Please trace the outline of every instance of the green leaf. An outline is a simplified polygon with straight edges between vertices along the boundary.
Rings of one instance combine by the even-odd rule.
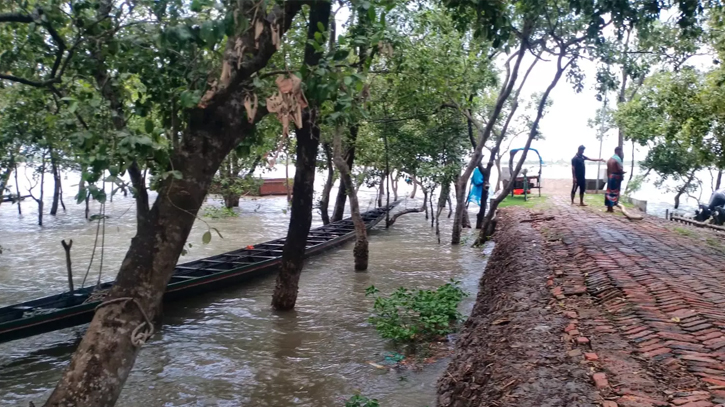
[[[146,132],[146,133],[150,134],[153,132],[154,128],[154,124],[152,120],[148,119],[146,119],[144,125],[144,129]]]
[[[84,202],[88,195],[88,189],[86,188],[81,188],[78,193],[76,199],[78,204]]]
[[[210,231],[206,231],[203,235],[202,237],[202,241],[205,245],[206,244],[210,243],[212,236]]]
[[[349,49],[344,49],[342,50],[338,50],[334,53],[333,58],[334,61],[342,61],[348,58],[350,51]]]

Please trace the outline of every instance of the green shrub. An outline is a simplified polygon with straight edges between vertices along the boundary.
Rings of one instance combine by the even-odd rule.
[[[412,345],[429,342],[455,331],[462,317],[457,308],[463,298],[467,295],[460,287],[460,281],[452,281],[434,290],[420,290],[414,291],[402,287],[397,290],[387,297],[379,295],[379,292],[373,285],[366,290],[366,295],[375,296],[374,313],[369,319],[381,336],[399,345]]]
[[[238,213],[231,208],[211,206],[207,206],[204,211],[204,217],[215,219],[227,218],[232,217],[239,217]]]
[[[374,399],[370,399],[366,397],[359,395],[354,395],[346,402],[345,407],[381,407],[378,401]]]

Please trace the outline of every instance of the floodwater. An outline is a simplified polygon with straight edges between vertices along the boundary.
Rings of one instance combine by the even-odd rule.
[[[465,290],[471,294],[462,305],[465,313],[470,310],[486,260],[479,251],[464,245],[452,248],[449,243],[450,220],[441,220],[442,242],[439,246],[433,230],[420,213],[401,217],[388,231],[379,226],[370,233],[370,269],[362,274],[353,271],[351,243],[309,259],[302,274],[296,311],[276,314],[269,306],[276,276],[272,275],[221,291],[165,305],[164,326],[142,349],[117,405],[122,407],[155,406],[339,406],[355,392],[379,399],[382,406],[421,407],[435,405],[435,383],[447,365],[445,358],[418,371],[377,369],[367,362],[381,362],[392,348],[367,322],[374,301],[365,297],[365,289],[373,284],[386,294],[401,286],[427,288],[437,287],[452,278],[461,280]],[[23,202],[23,217],[18,216],[15,205],[0,204],[0,306],[67,290],[64,252],[59,241],[73,238],[73,265],[76,286],[80,285],[87,269],[98,223],[84,220],[83,207],[72,200],[73,179],[68,179],[65,200],[69,211],[45,218],[45,227],[36,226],[36,207],[32,199]],[[30,401],[41,404],[50,393],[66,365],[85,327],[77,327],[0,345],[0,406],[27,406]],[[203,218],[210,227],[218,228],[224,239],[215,236],[207,246],[200,241],[208,225],[198,220],[188,240],[193,245],[180,261],[187,261],[284,236],[288,225],[285,197],[243,199],[238,217],[222,219]],[[101,281],[113,279],[135,231],[133,199],[117,197],[107,205]],[[95,283],[99,276],[101,238],[86,285]],[[370,208],[373,191],[362,193],[361,209]],[[418,206],[420,201],[406,200],[399,208]],[[317,213],[312,227],[322,224]],[[99,212],[97,204],[93,204],[91,213]],[[206,205],[220,205],[211,198]]]

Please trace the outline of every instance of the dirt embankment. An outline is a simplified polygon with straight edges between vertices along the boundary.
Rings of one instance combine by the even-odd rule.
[[[601,400],[580,357],[572,357],[570,345],[561,336],[570,320],[556,310],[557,306],[546,286],[547,277],[551,274],[542,250],[543,244],[540,234],[532,228],[531,223],[520,223],[520,219],[529,219],[529,213],[519,208],[508,208],[500,212],[499,230],[495,236],[496,246],[481,282],[476,304],[460,336],[453,359],[438,385],[438,406],[443,407],[495,406],[528,407],[578,407],[599,405]]]

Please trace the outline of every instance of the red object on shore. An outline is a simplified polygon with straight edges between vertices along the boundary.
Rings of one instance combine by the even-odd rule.
[[[514,189],[513,191],[514,195],[522,195],[524,194],[524,190],[522,189]],[[532,192],[529,190],[528,189],[527,194],[529,194]]]
[[[263,183],[260,188],[259,191],[260,196],[277,195],[287,195],[287,189],[286,184],[284,178],[279,178],[277,179],[263,179]],[[289,179],[290,189],[292,188],[293,180]]]

